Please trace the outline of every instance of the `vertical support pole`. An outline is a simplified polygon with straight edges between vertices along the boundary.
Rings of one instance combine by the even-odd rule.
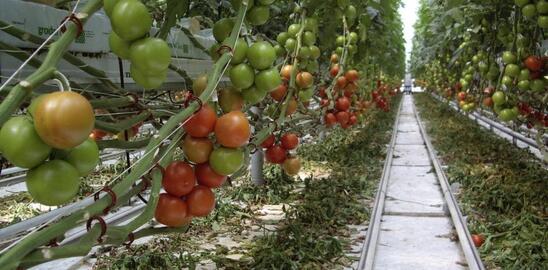
[[[251,178],[253,183],[258,186],[262,186],[266,184],[265,183],[263,172],[264,158],[264,154],[263,150],[260,147],[252,154],[251,159]]]
[[[124,72],[122,59],[118,57],[119,70],[120,86],[121,88],[125,88],[125,84],[124,77],[125,76]],[[126,169],[128,169],[128,173],[130,173],[131,169],[130,170],[131,165],[130,154],[129,150],[127,150],[125,151],[126,161]],[[129,137],[128,130],[124,130],[124,137],[127,142],[129,139]],[[131,197],[128,202],[128,205],[131,205]]]

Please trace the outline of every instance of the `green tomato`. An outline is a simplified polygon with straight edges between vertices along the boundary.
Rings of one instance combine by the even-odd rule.
[[[543,0],[539,0],[536,5],[536,9],[539,14],[544,14],[548,13],[548,2],[547,2]]]
[[[314,89],[315,88],[311,87],[310,88],[303,90],[299,92],[299,100],[304,102],[309,100],[314,94]]]
[[[537,13],[536,8],[534,4],[527,4],[522,8],[522,12],[523,16],[530,19],[534,17]]]
[[[353,32],[352,31],[349,35],[349,40],[351,44],[357,44],[359,38],[357,33]]]
[[[522,7],[529,3],[529,0],[514,0],[514,2],[517,6]]]
[[[305,18],[304,23],[304,29],[308,31],[312,31],[312,32],[316,33],[318,29],[318,21],[316,18],[312,17],[307,17],[309,18]]]
[[[294,49],[295,51],[297,45],[297,41],[293,38],[288,38],[286,42],[285,43],[285,49],[289,52],[294,52]]]
[[[32,122],[28,117],[18,116],[19,117],[14,117],[5,122],[0,131],[0,150],[8,161],[16,166],[23,168],[32,168],[40,164],[46,160],[52,149],[50,146],[43,142],[36,131]]]
[[[338,36],[336,39],[336,44],[337,46],[341,46],[341,47],[345,45],[345,37],[343,36]]]
[[[357,53],[357,46],[355,45],[349,45],[348,48],[348,52],[352,55],[356,53]]]
[[[356,8],[352,5],[348,5],[346,8],[345,13],[345,15],[351,22],[355,20],[357,16],[357,12]]]
[[[241,63],[245,61],[247,56],[247,51],[249,47],[247,43],[244,38],[239,38],[236,43],[235,48],[233,51],[233,57],[231,61],[231,64],[236,65]],[[228,38],[224,43],[227,44],[228,42]]]
[[[255,77],[255,82],[256,88],[260,90],[265,92],[269,92],[275,90],[282,82],[280,74],[277,68],[275,67],[259,72]]]
[[[316,61],[309,61],[309,62],[306,67],[306,70],[311,73],[314,73],[318,71],[319,69],[319,63]]]
[[[530,71],[526,68],[523,69],[522,68],[518,77],[518,81],[529,80],[530,76]]]
[[[286,32],[283,32],[279,33],[276,39],[279,44],[283,46],[286,42],[289,37],[290,39],[290,35]]]
[[[224,40],[230,36],[233,27],[234,27],[235,23],[233,18],[223,18],[216,22],[213,27],[213,35],[215,39],[219,42],[223,42]]]
[[[508,64],[505,69],[505,75],[513,78],[517,77],[520,73],[521,70],[520,69],[518,65],[514,64]]]
[[[141,86],[146,89],[152,89],[160,87],[163,83],[166,80],[168,71],[167,69],[156,74],[146,74],[143,72],[133,64],[130,67],[130,74],[134,81]]]
[[[313,45],[309,47],[310,51],[310,57],[313,59],[317,59],[321,56],[321,52],[319,48],[320,47],[318,47],[314,45]]]
[[[299,32],[301,28],[301,25],[299,24],[291,24],[288,28],[287,34],[288,32],[289,36],[295,38]]]
[[[489,68],[488,64],[484,63],[486,62],[481,62],[478,64],[478,68],[482,74],[484,74],[488,72]]]
[[[111,32],[109,35],[109,45],[111,49],[111,51],[119,57],[123,59],[129,59],[130,57],[130,43],[120,38],[115,32]]]
[[[505,122],[508,122],[513,120],[514,118],[514,114],[512,110],[513,109],[502,109],[499,114],[499,119]]]
[[[492,79],[494,79],[498,77],[499,75],[499,68],[495,65],[491,65],[488,72],[488,77]]]
[[[303,41],[306,46],[311,46],[315,44],[316,42],[316,36],[313,32],[309,31],[305,31],[303,35]]]
[[[307,59],[311,57],[311,52],[309,47],[304,46],[300,48],[298,57],[302,59]]]
[[[548,28],[548,16],[547,16],[541,15],[543,16],[539,16],[537,20],[538,26],[544,29]]]
[[[518,85],[517,85],[520,90],[524,91],[529,90],[530,86],[530,81],[528,80],[522,80],[518,82]]]
[[[278,44],[277,43],[274,47],[275,51],[276,51],[276,55],[279,57],[284,56],[286,54],[286,50],[283,48],[285,47],[283,47]]]
[[[229,76],[232,83],[234,87],[240,89],[244,89],[248,88],[252,86],[254,82],[255,75],[252,67],[247,64],[243,63],[232,67],[229,73]]]
[[[26,184],[28,191],[35,201],[48,206],[54,206],[67,203],[75,197],[79,189],[80,180],[77,169],[67,162],[62,160],[52,160],[32,169],[27,173]]]
[[[111,17],[112,11],[114,7],[118,2],[120,0],[103,0],[103,7],[108,17]]]
[[[343,47],[337,47],[335,51],[336,54],[338,55],[342,55],[343,53]]]
[[[271,67],[274,63],[276,59],[276,52],[270,43],[264,41],[260,41],[253,44],[247,51],[247,58],[251,66],[256,69],[261,70],[267,69]]]
[[[137,0],[120,0],[114,7],[110,18],[113,30],[120,38],[129,42],[140,38],[148,34],[152,26],[152,18],[146,6]]]
[[[246,16],[246,20],[252,25],[257,26],[262,25],[266,23],[270,17],[270,10],[269,6],[254,6],[254,7],[250,9]]]
[[[244,100],[247,104],[254,105],[262,101],[266,96],[268,91],[259,89],[257,87],[253,86],[252,87],[242,90],[242,96]]]
[[[502,105],[506,103],[506,95],[501,91],[496,91],[492,96],[493,101],[495,105]]]
[[[71,149],[65,150],[60,150],[59,157],[57,157],[66,161],[76,168],[80,176],[85,176],[92,172],[97,165],[99,161],[99,149],[96,143],[93,139],[88,139],[81,144]]]
[[[513,53],[509,51],[505,51],[502,56],[503,62],[506,64],[515,64],[517,61],[517,56]]]
[[[28,108],[27,109],[28,114],[33,118],[34,118],[34,114],[37,106],[38,104],[42,99],[45,95],[41,95],[33,99],[32,100]]]
[[[171,62],[171,50],[167,43],[163,40],[158,38],[144,38],[133,43],[130,48],[130,58],[133,66],[134,65],[146,75],[153,74],[158,74],[167,69]]]
[[[503,76],[502,80],[502,84],[508,87],[510,87],[513,83],[513,79],[511,77],[504,75],[506,76]]]
[[[243,165],[244,161],[244,152],[240,149],[227,148],[223,147],[219,147],[211,152],[209,162],[212,170],[221,175],[229,175],[234,173],[240,169]]]
[[[544,80],[540,79],[535,79],[537,80],[533,80],[530,87],[531,89],[532,90],[536,92],[540,92],[544,90],[545,86]]]

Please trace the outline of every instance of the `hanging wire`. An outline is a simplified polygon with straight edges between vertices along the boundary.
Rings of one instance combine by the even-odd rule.
[[[7,86],[24,67],[38,54],[43,47],[47,45],[52,38],[64,27],[69,20],[67,16],[63,21],[46,39],[19,67],[0,87],[0,92]],[[81,0],[77,0],[77,1],[71,13],[74,14]]]

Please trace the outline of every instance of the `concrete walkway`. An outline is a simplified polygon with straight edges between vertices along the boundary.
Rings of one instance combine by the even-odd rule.
[[[450,216],[444,209],[444,198],[432,164],[414,112],[413,97],[409,95],[404,95],[398,123],[394,152],[387,185],[385,202],[380,225],[379,239],[377,243],[373,268],[395,270],[402,269],[426,269],[430,270],[439,269],[466,269],[466,261],[458,241],[454,241],[456,237]]]

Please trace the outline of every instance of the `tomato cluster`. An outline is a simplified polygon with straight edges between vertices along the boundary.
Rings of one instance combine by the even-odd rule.
[[[151,89],[159,87],[166,79],[169,65],[171,62],[171,50],[166,42],[160,38],[147,37],[151,29],[153,20],[146,6],[138,0],[104,0],[104,8],[107,14],[110,19],[113,31],[109,34],[109,44],[112,51],[118,56],[123,59],[129,59],[131,63],[130,73],[134,81],[146,89]]]
[[[206,103],[191,117],[182,125],[187,135],[181,143],[181,147],[188,162],[182,161],[176,161],[170,164],[165,170],[162,183],[166,193],[160,195],[160,200],[157,207],[155,216],[158,222],[171,227],[179,227],[189,223],[192,217],[202,217],[207,215],[214,209],[215,203],[214,193],[210,189],[220,187],[226,180],[228,175],[235,173],[244,165],[244,152],[242,148],[248,143],[251,134],[249,122],[245,114],[236,110],[224,114],[218,118],[214,109]]]
[[[282,164],[282,167],[285,173],[291,176],[297,175],[301,167],[300,160],[296,157],[289,153],[298,147],[299,143],[299,137],[294,133],[289,132],[284,134],[277,140],[276,136],[272,134],[265,139],[261,144],[261,147],[266,149],[265,154],[265,159],[269,162],[275,164]]]
[[[47,205],[59,205],[69,202],[79,191],[80,177],[88,175],[95,167],[99,160],[99,150],[94,140],[87,139],[93,128],[95,120],[93,109],[87,99],[79,94],[69,91],[59,92],[42,95],[32,101],[28,109],[28,115],[12,117],[2,127],[0,131],[0,150],[5,158],[11,163],[22,168],[30,168],[26,180],[27,189],[35,201]]]

